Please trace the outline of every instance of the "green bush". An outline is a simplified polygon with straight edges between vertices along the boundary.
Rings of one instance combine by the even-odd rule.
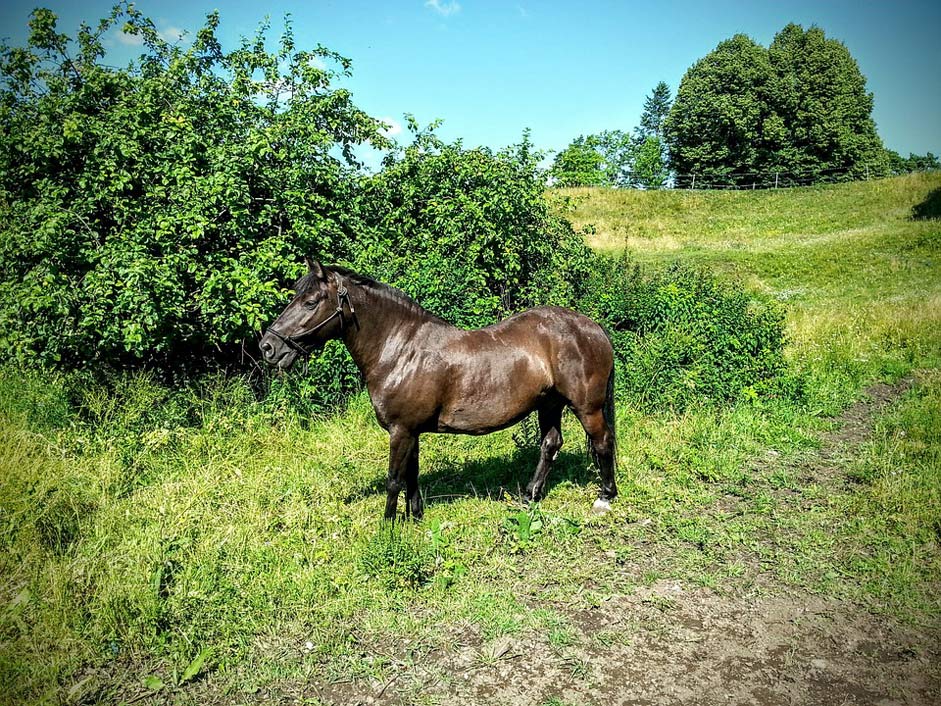
[[[356,236],[352,145],[367,142],[386,147],[379,123],[352,105],[349,92],[331,87],[331,81],[348,73],[349,61],[320,46],[308,51],[297,51],[289,25],[274,51],[267,51],[267,27],[231,51],[223,51],[216,34],[219,17],[213,12],[188,46],[167,44],[152,23],[130,5],[120,4],[95,27],[83,26],[74,39],[56,31],[56,16],[46,9],[33,12],[26,48],[0,47],[0,351],[6,358],[70,367],[147,364],[177,368],[208,359],[233,364],[286,299],[286,286],[300,273],[302,255],[315,254],[325,259],[346,256]],[[145,54],[126,70],[104,64],[103,35],[123,21],[123,31],[141,38]]]
[[[786,366],[784,355],[785,333],[783,308],[775,302],[758,297],[707,272],[679,266],[648,273],[626,255],[620,259],[599,257],[593,270],[588,292],[579,307],[606,325],[617,353],[619,391],[634,398],[641,407],[663,406],[683,407],[696,400],[731,400],[781,392]]]
[[[253,354],[256,335],[288,301],[290,281],[299,274],[303,254],[343,263],[404,289],[430,310],[461,326],[484,326],[522,308],[542,303],[572,304],[590,268],[591,254],[578,235],[544,200],[545,182],[529,140],[500,152],[445,143],[413,122],[414,144],[389,155],[379,175],[363,176],[349,150],[361,142],[389,148],[377,122],[352,105],[349,93],[330,84],[348,73],[349,61],[326,49],[297,50],[289,25],[272,52],[266,25],[232,51],[224,51],[217,37],[218,14],[212,13],[189,46],[169,45],[133,6],[121,3],[98,26],[81,28],[73,39],[56,31],[56,15],[44,9],[33,13],[26,47],[0,49],[0,353],[19,363],[64,369],[157,368],[178,382],[205,368],[245,369]],[[254,380],[274,410],[290,406],[307,415],[339,404],[360,386],[358,371],[342,346],[331,346],[309,362],[302,377],[263,373]],[[104,64],[103,35],[122,24],[124,31],[142,38],[144,55],[126,70]]]
[[[309,360],[298,364],[301,369],[287,373],[270,369],[262,370],[263,381],[259,387],[264,406],[274,417],[292,416],[303,424],[324,413],[338,409],[350,399],[362,386],[361,374],[345,346],[340,340],[328,341],[321,353],[314,354]]]
[[[565,219],[553,212],[545,198],[545,181],[537,166],[541,155],[533,150],[527,134],[519,144],[495,153],[485,148],[465,149],[461,143],[445,144],[430,129],[420,130],[412,119],[408,120],[416,139],[409,147],[388,157],[382,171],[366,182],[362,196],[362,216],[370,229],[353,267],[404,290],[430,311],[462,327],[486,326],[516,311],[539,304],[571,305],[587,276],[593,259],[588,247]]]

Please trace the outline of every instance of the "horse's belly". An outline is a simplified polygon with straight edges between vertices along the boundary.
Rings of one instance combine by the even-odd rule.
[[[496,413],[486,410],[457,408],[449,413],[440,415],[438,419],[437,432],[447,433],[479,435],[490,433],[506,428],[520,421],[532,410],[530,409],[510,415]]]
[[[468,396],[459,401],[444,405],[438,415],[437,432],[480,435],[489,433],[512,426],[520,421],[541,404],[550,392],[546,390],[534,391],[527,394],[512,394],[513,390],[502,390],[501,394]]]

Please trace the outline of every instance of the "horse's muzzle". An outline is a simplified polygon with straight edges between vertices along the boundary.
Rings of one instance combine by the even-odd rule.
[[[282,342],[269,334],[265,334],[259,344],[264,361],[283,370],[290,368],[298,354]]]

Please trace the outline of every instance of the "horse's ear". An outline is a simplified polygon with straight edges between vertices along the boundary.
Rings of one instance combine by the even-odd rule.
[[[310,272],[316,277],[321,280],[326,280],[326,273],[320,262],[309,258],[305,256],[305,262]]]

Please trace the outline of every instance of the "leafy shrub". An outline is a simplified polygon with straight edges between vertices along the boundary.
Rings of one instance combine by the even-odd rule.
[[[163,41],[153,24],[130,5],[120,4],[95,27],[82,26],[74,40],[56,31],[56,16],[46,9],[33,12],[26,48],[0,48],[0,350],[7,358],[75,367],[96,364],[180,366],[207,358],[236,361],[242,342],[253,337],[285,300],[285,286],[299,273],[302,255],[345,256],[354,238],[352,195],[355,184],[350,146],[364,142],[385,146],[379,123],[352,105],[348,91],[331,88],[332,80],[348,73],[349,61],[324,48],[297,51],[289,25],[273,53],[266,50],[267,27],[226,53],[217,39],[218,14],[211,14],[188,48]],[[123,30],[142,39],[145,54],[127,70],[104,65],[103,35],[124,20]]]
[[[465,149],[461,143],[445,144],[430,129],[420,130],[414,120],[408,119],[416,140],[409,147],[388,157],[382,171],[367,181],[362,196],[362,215],[370,230],[353,267],[403,289],[429,310],[459,326],[476,327],[489,324],[515,311],[539,304],[572,304],[593,260],[590,250],[566,220],[553,212],[545,198],[545,181],[537,167],[541,155],[533,150],[527,134],[519,145],[496,152],[485,148]]]
[[[261,394],[265,408],[277,417],[290,414],[303,424],[320,414],[339,408],[362,386],[361,374],[345,346],[339,341],[329,341],[321,352],[312,356],[307,362],[297,364],[301,370],[286,373],[269,369],[263,370],[264,380],[261,386]]]
[[[606,324],[616,351],[620,392],[633,396],[643,408],[660,405],[683,407],[697,399],[726,401],[780,390],[786,366],[784,358],[785,333],[783,308],[704,271],[678,266],[647,274],[626,255],[619,260],[600,257],[593,271],[588,293],[581,301],[581,308]]]

